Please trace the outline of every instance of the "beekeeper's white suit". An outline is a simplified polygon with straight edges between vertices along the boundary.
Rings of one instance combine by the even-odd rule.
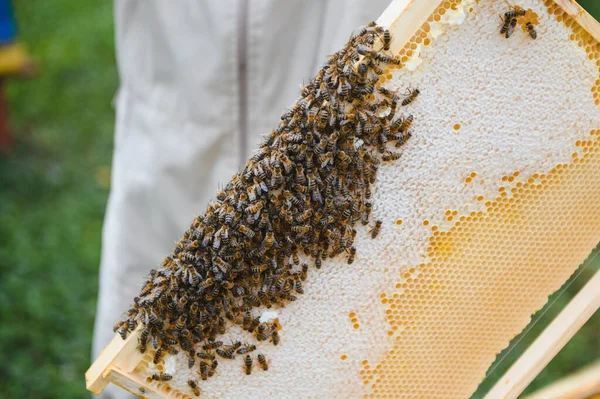
[[[112,185],[104,224],[99,296],[93,350],[94,359],[113,336],[112,327],[140,289],[142,278],[171,252],[176,241],[197,215],[203,212],[207,203],[249,157],[264,135],[278,125],[279,118],[298,96],[300,86],[313,76],[329,55],[341,47],[355,28],[377,18],[391,0],[115,0],[117,58],[121,81],[116,103],[117,110]],[[105,390],[105,397],[129,397],[115,386]]]

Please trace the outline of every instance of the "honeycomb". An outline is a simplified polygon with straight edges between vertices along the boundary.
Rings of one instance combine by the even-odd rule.
[[[260,348],[270,361],[269,371],[245,376],[239,362],[222,362],[215,377],[201,383],[202,397],[357,398],[469,398],[495,357],[529,323],[531,314],[542,307],[550,294],[562,285],[597,243],[600,232],[600,180],[600,44],[551,1],[520,0],[519,5],[536,14],[538,37],[535,41],[518,29],[509,40],[499,35],[498,15],[508,8],[504,0],[445,0],[400,51],[405,67],[388,69],[378,84],[400,92],[419,87],[419,100],[405,108],[419,117],[414,121],[414,136],[406,145],[400,162],[381,167],[373,190],[374,216],[384,222],[379,238],[372,240],[366,228],[359,228],[355,243],[358,249],[354,264],[349,265],[342,259],[327,260],[320,271],[307,275],[304,294],[276,315],[281,329],[281,345]],[[167,384],[146,381],[167,397],[192,398],[186,383],[189,373],[184,355],[166,356],[165,364],[153,365],[149,357],[135,373],[145,379],[158,370],[170,372],[175,377]],[[243,337],[234,327],[225,340]]]

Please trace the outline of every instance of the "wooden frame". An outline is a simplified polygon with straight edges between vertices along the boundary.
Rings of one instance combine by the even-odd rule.
[[[486,395],[486,399],[499,398],[516,398],[523,390],[593,314],[600,306],[600,272],[595,274],[585,286],[516,362],[506,374]],[[141,397],[156,398],[174,397],[185,398],[182,394],[173,395],[156,382],[144,380],[136,371],[144,362],[143,356],[136,350],[139,331],[135,331],[124,341],[117,335],[103,351],[86,373],[86,388],[96,394],[100,394],[110,381]],[[389,28],[393,35],[392,51],[397,52],[406,44],[442,2],[442,0],[393,0],[377,21],[382,26]],[[600,24],[573,0],[553,0],[596,39],[600,41]],[[600,373],[600,364],[593,369]],[[547,399],[555,396],[539,396]],[[600,378],[596,378],[595,384],[599,382]]]

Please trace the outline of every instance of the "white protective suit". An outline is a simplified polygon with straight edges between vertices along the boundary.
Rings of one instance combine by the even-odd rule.
[[[115,6],[117,59],[121,82],[116,102],[116,127],[111,190],[104,224],[99,296],[93,346],[94,359],[113,336],[112,327],[140,290],[143,277],[173,250],[175,243],[197,214],[203,213],[208,202],[251,155],[265,134],[277,127],[280,117],[299,95],[300,86],[314,76],[328,55],[340,49],[355,28],[377,18],[391,0],[117,0]],[[132,397],[118,388],[110,385],[104,393],[105,398]]]

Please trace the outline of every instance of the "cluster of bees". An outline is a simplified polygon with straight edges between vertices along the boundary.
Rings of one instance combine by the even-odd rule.
[[[165,354],[187,353],[189,368],[197,367],[199,376],[203,381],[215,374],[219,359],[234,359],[237,355],[244,356],[243,372],[251,374],[255,345],[236,342],[226,345],[216,337],[225,333],[229,323],[240,326],[260,343],[279,344],[278,322],[262,322],[252,312],[261,307],[284,306],[304,292],[303,285],[311,264],[320,270],[323,260],[345,254],[348,264],[354,263],[356,251],[354,244],[357,223],[370,226],[371,237],[376,239],[383,222],[372,220],[371,191],[380,163],[396,160],[401,156],[398,149],[411,137],[410,128],[414,116],[400,116],[396,110],[413,102],[420,92],[417,88],[401,95],[376,85],[386,65],[401,65],[401,61],[390,53],[391,33],[372,22],[353,35],[342,50],[330,56],[315,78],[301,90],[301,98],[282,116],[280,125],[267,136],[254,156],[209,205],[205,213],[197,217],[158,270],[152,270],[139,295],[125,317],[114,327],[124,339],[140,324],[139,350],[143,353],[151,346],[154,351],[154,363],[159,363]],[[259,353],[256,361],[263,370],[268,370],[267,358]],[[169,381],[169,374],[154,375],[156,380]],[[199,393],[196,380],[189,380],[189,387]]]
[[[502,20],[502,26],[499,34],[506,36],[504,37],[508,39],[513,33],[517,25],[519,18],[524,16],[530,12],[532,12],[530,8],[526,10],[516,4],[515,6],[510,6],[509,10],[504,14],[504,18],[500,17]],[[537,39],[537,32],[532,21],[528,20],[529,21],[525,21],[525,28],[529,35],[533,40]]]

